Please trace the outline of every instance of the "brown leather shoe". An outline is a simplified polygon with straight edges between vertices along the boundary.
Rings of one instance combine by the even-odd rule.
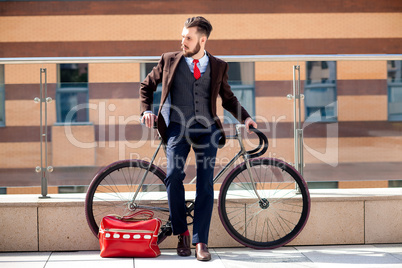
[[[190,242],[190,236],[185,236],[179,235],[178,237],[177,254],[180,256],[189,256],[191,255]]]
[[[197,260],[202,261],[207,261],[211,260],[211,254],[209,253],[207,245],[203,243],[197,243],[196,246],[195,257],[196,255]]]

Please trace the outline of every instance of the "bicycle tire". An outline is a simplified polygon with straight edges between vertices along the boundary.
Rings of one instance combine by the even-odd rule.
[[[308,219],[310,210],[310,197],[307,184],[298,172],[290,165],[280,160],[271,158],[257,158],[249,160],[252,177],[254,178],[255,186],[250,182],[250,178],[246,163],[242,163],[232,170],[225,179],[220,189],[218,208],[221,221],[228,233],[237,241],[243,245],[257,249],[272,249],[285,245],[294,239],[301,231],[304,227]],[[260,196],[261,200],[256,195],[254,187]]]
[[[154,216],[162,220],[162,229],[169,225],[169,213],[166,188],[164,182],[166,176],[164,171],[154,165],[152,165],[145,179],[143,186],[140,190],[133,204],[132,200],[144,173],[149,168],[149,162],[138,160],[123,160],[111,164],[98,172],[93,179],[87,191],[85,203],[85,208],[86,218],[89,226],[94,235],[98,238],[99,227],[100,221],[104,216],[113,214],[125,216],[142,209],[153,210]],[[161,233],[158,239],[158,244],[169,234]]]

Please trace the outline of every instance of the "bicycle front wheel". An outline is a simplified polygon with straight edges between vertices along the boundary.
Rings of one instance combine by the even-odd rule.
[[[226,178],[222,185],[219,197],[219,204],[218,206],[220,218],[225,228],[234,239],[245,246],[258,249],[270,249],[279,247],[288,243],[298,235],[305,225],[309,216],[310,206],[310,198],[307,186],[300,174],[292,167],[286,163],[277,159],[265,158],[258,158],[249,160],[250,166],[247,170],[247,166],[244,162],[234,169]]]
[[[162,220],[162,226],[166,226],[166,224],[169,220],[169,212],[166,188],[164,184],[165,174],[162,170],[153,165],[149,168],[149,162],[138,160],[124,160],[113,163],[99,172],[92,181],[88,189],[85,202],[85,209],[87,221],[90,228],[94,235],[98,236],[100,222],[104,216],[114,214],[121,216],[125,216],[137,211],[144,209],[150,210],[154,212],[154,216]],[[142,187],[138,187],[147,169],[150,168],[144,180]],[[135,193],[137,194],[134,200]]]

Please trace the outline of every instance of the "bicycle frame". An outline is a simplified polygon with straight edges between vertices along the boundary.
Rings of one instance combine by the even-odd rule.
[[[238,140],[239,148],[229,154],[233,157],[228,162],[219,167],[220,171],[211,180],[215,189],[219,194],[217,201],[217,208],[223,226],[234,239],[243,245],[260,249],[267,248],[273,248],[286,244],[299,234],[307,221],[310,208],[310,201],[307,184],[296,170],[287,163],[277,159],[264,157],[269,145],[267,137],[258,129],[250,128],[258,137],[259,143],[249,144],[245,140],[251,138],[255,141],[255,136],[250,136],[244,133],[244,125],[237,125],[233,134],[226,138]],[[149,162],[138,159],[125,160],[114,162],[97,173],[89,186],[85,202],[85,210],[87,221],[91,230],[96,237],[99,233],[99,220],[102,216],[118,212],[123,215],[127,215],[146,209],[154,212],[156,217],[160,218],[163,222],[158,238],[158,244],[172,234],[173,230],[168,203],[168,193],[163,185],[167,174],[155,164],[161,156],[157,156],[162,147],[167,154],[167,146],[160,140],[155,146],[152,158]],[[186,192],[185,210],[187,225],[194,224],[195,205],[197,199],[193,197],[194,192]],[[185,187],[195,188],[196,176],[189,186],[188,183],[192,178],[186,181]],[[294,189],[294,184],[299,185],[301,196]]]
[[[240,150],[223,168],[213,179],[213,184],[215,184],[234,164],[240,157],[244,157],[243,158],[246,164],[249,175],[252,182],[253,188],[259,200],[262,200],[255,186],[255,182],[251,173],[251,169],[249,161],[249,156],[244,146],[240,130],[246,126],[243,124],[236,124],[236,134],[232,136],[227,136],[227,139],[237,139],[239,143]],[[140,183],[130,203],[133,204],[140,190],[143,186],[143,184],[148,173],[153,164],[154,161],[159,152],[162,145],[165,151],[165,146],[163,145],[163,141],[161,140],[151,160],[147,169],[144,173]],[[193,183],[196,179],[196,176],[195,178],[189,183]]]

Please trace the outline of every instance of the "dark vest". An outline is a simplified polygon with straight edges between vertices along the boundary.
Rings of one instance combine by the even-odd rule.
[[[214,122],[211,111],[210,90],[211,78],[210,65],[208,64],[206,71],[198,80],[195,79],[186,62],[184,57],[182,57],[176,70],[170,92],[171,98],[170,121],[190,126],[197,122],[206,127],[211,126]]]

